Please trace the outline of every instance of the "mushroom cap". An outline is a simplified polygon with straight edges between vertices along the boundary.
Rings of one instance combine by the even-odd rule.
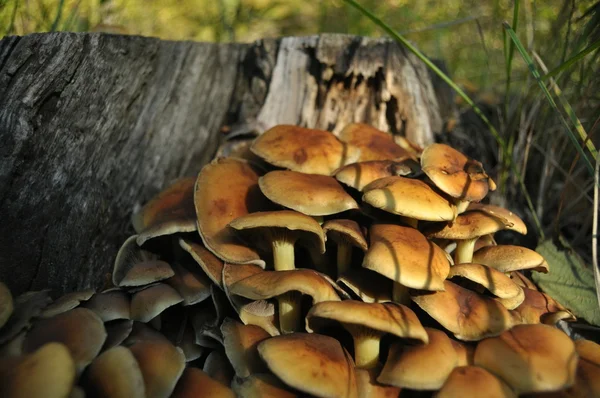
[[[412,154],[398,145],[391,134],[384,132],[364,123],[351,123],[344,127],[338,136],[341,140],[360,149],[360,156],[358,161],[385,160],[400,158],[404,159],[413,157]]]
[[[32,318],[39,316],[43,309],[52,301],[47,289],[40,291],[33,291],[24,293],[13,299],[13,305],[14,309],[12,314],[2,329],[0,327],[0,345],[1,345],[13,339],[24,329],[30,325]]]
[[[131,319],[142,322],[148,322],[168,308],[183,301],[183,298],[177,291],[167,284],[160,283],[151,286],[134,294],[131,300]]]
[[[171,396],[173,398],[187,398],[210,397],[234,398],[236,397],[234,393],[230,388],[215,380],[203,371],[199,369],[191,367],[186,368],[178,382]]]
[[[428,340],[427,334],[416,315],[411,309],[403,305],[394,303],[366,303],[354,300],[346,300],[342,301],[327,301],[318,303],[312,306],[306,317],[306,330],[312,332],[326,324],[335,321],[345,324],[362,326],[383,333],[388,333],[401,338],[412,339],[425,344]]]
[[[223,262],[211,252],[199,244],[179,238],[180,247],[190,254],[194,260],[198,263],[204,272],[211,280],[211,281],[223,289],[222,280]]]
[[[137,245],[137,235],[133,235],[126,240],[118,251],[117,256],[114,263],[112,279],[114,285],[119,287],[132,286],[141,286],[169,278],[175,274],[169,264],[158,259],[158,255],[142,249]]]
[[[286,390],[286,386],[272,374],[261,373],[263,374],[254,374],[243,379],[235,378],[232,383],[232,388],[237,397],[244,398],[294,398],[299,395]]]
[[[12,294],[6,285],[0,281],[0,329],[5,325],[14,310]]]
[[[132,223],[135,230],[138,235],[137,242],[140,246],[149,239],[160,236],[173,234],[179,232],[191,232],[196,231],[197,227],[196,222],[196,215],[194,205],[194,186],[196,179],[195,177],[186,177],[176,181],[144,205],[132,218]]]
[[[318,334],[293,333],[286,335],[273,337],[259,343],[258,348],[259,354],[273,373],[286,384],[300,391],[320,397],[340,397],[357,398],[357,388],[353,362],[349,355],[337,340],[331,337]]]
[[[490,178],[485,172],[481,163],[469,158],[455,149],[447,145],[435,143],[430,145],[424,149],[421,155],[421,166],[423,171],[438,188],[452,197],[467,201],[473,201],[477,202],[483,199],[487,194],[490,187]]]
[[[355,368],[358,392],[358,397],[363,398],[396,398],[400,396],[400,388],[393,386],[380,384],[377,380],[378,375],[381,369],[379,365],[370,369]]]
[[[305,295],[311,296],[314,304],[324,301],[341,301],[332,285],[315,271],[308,269],[294,269],[296,270],[278,271],[264,271],[238,281],[227,288],[230,295],[235,295],[247,298],[253,300],[263,300],[279,296],[291,291],[298,291]]]
[[[226,318],[221,326],[221,330],[223,337],[225,352],[238,377],[243,378],[247,377],[255,373],[259,373],[266,370],[265,366],[258,354],[257,345],[262,341],[270,337],[269,333],[260,327],[253,325],[244,325],[230,318]]]
[[[493,246],[497,245],[497,244],[492,233],[487,235],[484,235],[478,238],[472,251],[476,251],[483,247],[488,246]]]
[[[505,224],[510,226],[510,229],[519,233],[523,235],[527,235],[527,226],[520,217],[511,211],[502,207],[489,204],[475,203],[470,203],[467,208],[467,211],[480,211],[491,215],[497,218],[502,219]]]
[[[381,383],[398,387],[419,390],[435,390],[441,387],[457,364],[458,356],[451,341],[444,332],[430,328],[425,328],[429,343],[411,346],[405,346],[397,342],[391,345],[389,354],[386,362],[377,380]]]
[[[480,210],[471,210],[457,216],[453,222],[445,224],[432,225],[423,233],[430,238],[453,239],[472,239],[506,229],[512,230],[515,226],[504,219]]]
[[[107,322],[120,319],[130,319],[131,315],[130,308],[130,299],[128,295],[125,291],[117,290],[109,290],[96,294],[81,306],[91,310],[98,315],[103,322]]]
[[[517,398],[515,392],[503,381],[481,367],[475,366],[465,366],[455,368],[451,373],[442,387],[434,396],[436,398],[478,398],[482,396],[482,392],[485,392],[485,396],[491,398]]]
[[[76,376],[76,370],[74,361],[68,349],[65,345],[55,342],[51,342],[42,346],[33,353],[17,358],[0,358],[0,396],[7,398],[42,398],[67,397],[72,389]]]
[[[457,366],[471,366],[474,362],[474,358],[475,346],[458,341],[451,338],[451,342],[453,345],[458,357]]]
[[[235,372],[227,358],[220,350],[212,350],[205,360],[203,367],[203,371],[210,377],[226,386],[229,386],[235,374]]]
[[[135,344],[130,347],[131,352],[137,361],[143,377],[146,395],[149,398],[165,398],[170,397],[178,380],[182,374],[185,368],[185,357],[181,349],[174,346],[166,340],[162,341],[154,340],[156,341],[142,341]]]
[[[239,239],[233,230],[228,226],[230,222],[237,218],[252,212],[262,210],[267,206],[267,202],[258,188],[258,172],[247,162],[241,160],[229,158],[220,158],[203,167],[198,176],[195,187],[194,199],[196,212],[198,220],[198,229],[205,247],[222,260],[232,263],[252,263],[264,267],[264,263],[256,251],[244,245]]]
[[[304,173],[330,175],[338,168],[346,164],[356,162],[360,155],[360,149],[341,141],[330,132],[322,130],[312,129],[289,125],[277,125],[266,131],[260,136],[256,138],[251,148],[252,152],[273,165]]]
[[[352,209],[357,209],[359,204],[351,197],[333,177],[313,174],[305,174],[293,171],[272,171],[259,178],[259,187],[267,198],[280,205],[310,216],[322,216],[335,214]]]
[[[253,213],[240,217],[232,221],[229,225],[233,228],[240,231],[247,230],[253,235],[258,235],[256,228],[273,229],[281,229],[288,230],[287,234],[294,233],[300,241],[303,241],[312,247],[318,248],[321,253],[325,253],[325,234],[319,223],[313,218],[304,214],[290,210],[279,210]]]
[[[444,284],[444,291],[438,291],[433,293],[425,292],[411,292],[411,299],[421,308],[444,327],[455,335],[459,340],[468,341],[480,340],[486,337],[498,335],[513,326],[512,316],[502,304],[493,299],[476,293],[446,280]]]
[[[110,349],[99,355],[90,365],[85,375],[85,385],[87,389],[94,392],[94,396],[103,397],[126,398],[145,398],[145,389],[143,376],[137,361],[129,349],[122,346],[118,346]]]
[[[113,347],[121,345],[129,336],[132,333],[134,321],[127,319],[120,319],[115,321],[107,322],[104,325],[107,333],[107,337],[103,346],[101,350],[105,351]]]
[[[522,273],[518,271],[513,271],[509,273],[509,274],[512,280],[517,284],[522,287],[525,287],[532,290],[538,290],[537,286]]]
[[[365,252],[367,251],[368,245],[361,227],[356,221],[345,219],[336,219],[332,220],[328,220],[323,224],[322,229],[329,239],[338,242],[342,241],[347,242]]]
[[[392,224],[375,224],[370,229],[370,246],[364,258],[362,266],[378,273],[404,286],[417,289],[434,290],[444,290],[443,283],[449,272],[449,262],[443,250],[429,240],[416,229]]]
[[[195,304],[207,299],[210,295],[211,280],[202,272],[192,272],[186,267],[178,263],[174,263],[172,267],[174,271],[175,275],[167,280],[165,282],[172,287],[182,296],[183,300],[182,305],[186,306]]]
[[[508,272],[529,269],[540,272],[547,273],[550,267],[542,255],[532,250],[524,247],[511,245],[484,246],[473,254],[473,262],[482,264],[495,269],[501,272]]]
[[[521,323],[528,324],[536,324],[541,322],[541,318],[547,314],[557,313],[566,309],[550,296],[542,292],[523,287],[522,289],[524,293],[524,301],[519,306],[515,308],[513,312],[518,315]]]
[[[475,365],[485,368],[507,382],[518,394],[535,392],[554,391],[569,387],[574,383],[578,358],[574,342],[564,333],[556,328],[541,324],[534,325],[518,325],[496,337],[485,339],[478,344],[475,353]]]
[[[83,308],[75,308],[75,309],[62,313],[50,318],[38,320],[26,336],[23,345],[24,352],[32,352],[50,342],[58,342],[64,344],[69,350],[74,361],[78,371],[83,370],[99,353],[106,339],[107,335],[103,322],[95,313],[90,310]]]
[[[363,301],[367,303],[382,302],[388,302],[392,301],[393,282],[389,279],[378,273],[365,268],[352,268],[337,279],[337,283],[346,287]]]
[[[403,161],[393,160],[378,160],[354,163],[342,167],[335,171],[334,175],[337,180],[342,183],[357,190],[362,191],[364,187],[374,181],[385,177],[396,176],[407,176],[414,174],[420,170],[418,163],[411,159]]]
[[[363,201],[376,208],[384,210],[388,212],[419,220],[434,221],[446,221],[453,220],[456,216],[456,207],[434,191],[430,186],[419,180],[396,176],[392,176],[377,180],[364,187],[363,192]]]
[[[504,273],[481,264],[464,263],[452,266],[448,275],[448,279],[455,277],[463,277],[480,285],[487,289],[493,294],[499,298],[498,301],[502,303],[507,309],[512,310],[521,304],[525,297],[523,289],[511,280],[511,278]]]
[[[46,307],[39,317],[46,318],[51,317],[58,314],[62,313],[77,307],[82,301],[87,301],[94,295],[95,291],[92,289],[86,289],[86,290],[68,293],[58,298]]]

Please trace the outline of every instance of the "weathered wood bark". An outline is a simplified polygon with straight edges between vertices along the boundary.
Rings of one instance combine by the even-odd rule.
[[[251,130],[261,131],[279,123],[291,123],[339,131],[346,123],[363,120],[392,133],[403,134],[421,144],[427,144],[442,127],[444,115],[427,71],[420,62],[391,41],[336,35],[261,41],[253,44],[216,44],[162,41],[150,38],[89,34],[56,33],[4,38],[0,45],[0,276],[15,292],[49,287],[60,292],[99,285],[110,268],[119,245],[133,231],[128,222],[133,210],[176,177],[195,174],[211,158],[223,138],[222,126],[238,134]]]

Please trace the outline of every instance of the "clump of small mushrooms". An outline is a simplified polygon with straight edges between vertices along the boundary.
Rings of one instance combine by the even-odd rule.
[[[0,397],[290,397],[299,396],[364,398],[422,396],[449,397],[587,397],[600,396],[600,346],[588,340],[574,341],[554,325],[560,320],[575,320],[570,311],[538,289],[527,277],[531,272],[549,272],[547,262],[537,253],[524,247],[495,244],[494,233],[503,229],[526,234],[525,222],[509,210],[481,202],[496,186],[479,162],[444,144],[433,144],[423,149],[364,124],[351,124],[338,134],[288,125],[274,126],[246,146],[241,145],[203,167],[197,177],[180,179],[149,201],[132,217],[135,234],[126,240],[116,255],[110,285],[99,291],[88,290],[70,293],[52,301],[48,291],[29,292],[13,299],[5,285],[0,283]]]

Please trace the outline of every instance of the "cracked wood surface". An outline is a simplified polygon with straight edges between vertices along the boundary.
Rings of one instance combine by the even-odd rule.
[[[196,173],[213,156],[225,137],[223,127],[233,136],[253,131],[259,133],[276,124],[289,123],[338,131],[348,122],[363,121],[396,134],[402,134],[423,145],[433,141],[447,119],[454,116],[452,108],[437,105],[448,101],[447,87],[432,84],[426,67],[390,40],[333,35],[265,40],[250,44],[222,44],[163,41],[151,38],[97,34],[54,33],[5,38],[0,41],[0,250],[0,277],[16,294],[29,289],[50,288],[60,292],[102,285],[121,243],[134,231],[129,223],[132,212],[175,178]]]

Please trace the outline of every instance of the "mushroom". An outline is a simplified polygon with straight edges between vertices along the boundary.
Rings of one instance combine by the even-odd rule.
[[[304,173],[325,175],[330,176],[338,167],[357,161],[360,155],[360,150],[339,140],[336,136],[325,130],[309,129],[297,126],[287,125],[277,125],[266,131],[255,140],[251,148],[252,152],[273,165]]]
[[[202,370],[210,377],[226,386],[230,385],[235,372],[227,358],[220,350],[212,350],[205,360]]]
[[[183,301],[183,299],[177,291],[167,284],[160,283],[149,287],[134,294],[131,301],[131,319],[142,322],[148,322],[157,316],[167,308],[168,308]]]
[[[271,336],[263,329],[254,325],[243,325],[230,318],[226,318],[221,326],[221,331],[223,335],[224,345],[226,355],[234,369],[237,377],[244,378],[256,373],[264,372],[266,369],[264,364],[258,355],[257,346],[260,342]]]
[[[92,391],[94,397],[103,398],[145,398],[145,389],[143,376],[138,363],[132,353],[128,348],[121,346],[117,346],[106,351],[97,357],[90,365],[85,374],[84,385],[88,391]]]
[[[385,385],[378,382],[377,378],[380,372],[380,366],[370,369],[366,369],[356,368],[355,371],[357,383],[358,395],[359,398],[391,398],[400,396],[401,389],[395,386]]]
[[[474,366],[465,366],[456,368],[452,371],[444,384],[438,392],[434,394],[434,398],[480,398],[485,391],[485,398],[517,398],[515,392],[502,380],[486,370],[480,367]]]
[[[363,191],[364,187],[376,180],[387,177],[394,176],[401,176],[406,177],[411,176],[416,176],[420,171],[420,167],[418,163],[411,159],[401,161],[397,160],[378,160],[353,163],[342,167],[335,171],[334,176],[338,181],[346,185],[359,191]]]
[[[513,281],[517,284],[522,287],[525,287],[532,290],[538,290],[536,285],[530,280],[526,277],[525,278],[524,274],[518,271],[513,271],[509,273],[509,275]]]
[[[524,295],[524,300],[513,312],[518,316],[520,323],[527,324],[536,324],[542,322],[542,318],[552,314],[561,313],[561,319],[564,315],[568,319],[574,320],[574,316],[561,305],[548,295],[542,292],[523,287]]]
[[[222,280],[223,262],[211,252],[199,244],[180,238],[179,243],[180,247],[190,254],[192,257],[214,284],[223,289]]]
[[[306,329],[310,332],[320,329],[325,325],[332,322],[339,322],[352,335],[354,342],[355,363],[358,368],[371,369],[377,366],[379,362],[380,341],[383,335],[388,333],[398,337],[417,341],[423,343],[427,343],[428,338],[426,333],[414,312],[405,306],[393,303],[365,303],[353,300],[338,301],[316,303],[310,310],[306,318]]]
[[[127,319],[118,319],[118,320],[107,322],[104,325],[107,333],[107,337],[101,351],[105,351],[113,347],[121,345],[129,336],[132,333],[134,321]]]
[[[392,301],[393,281],[378,273],[365,268],[353,268],[337,279],[338,284],[344,286],[364,302],[368,303],[383,302],[388,302]]]
[[[14,309],[12,295],[10,291],[6,285],[0,281],[0,329],[2,329],[10,317]]]
[[[435,291],[444,289],[444,281],[448,274],[450,265],[443,250],[427,239],[417,229],[391,224],[374,224],[370,229],[370,246],[364,258],[362,266],[383,275],[394,282],[393,289],[393,300],[406,305],[410,301],[407,288]]]
[[[176,263],[172,265],[175,275],[165,281],[180,294],[183,299],[182,305],[185,306],[196,304],[206,299],[210,296],[210,289],[211,281],[203,272],[193,272],[183,265]]]
[[[495,184],[491,178],[487,175],[481,163],[467,157],[462,153],[447,145],[434,143],[430,145],[423,150],[420,158],[422,170],[439,189],[454,198],[459,214],[463,212],[470,202],[479,202],[486,196],[489,190],[495,190]]]
[[[483,247],[473,254],[473,262],[483,264],[502,272],[506,273],[519,270],[532,270],[544,273],[548,273],[549,266],[545,259],[538,253],[530,249],[524,247],[511,245],[499,245]]]
[[[538,392],[555,391],[569,387],[574,384],[578,357],[573,341],[563,332],[553,327],[541,324],[535,325],[518,325],[496,337],[489,338],[480,342],[476,348],[474,361],[476,366],[484,368],[507,382],[518,394]]]
[[[137,242],[140,246],[148,240],[159,236],[168,235],[180,232],[191,232],[196,231],[196,215],[194,205],[194,186],[196,179],[195,177],[186,177],[176,181],[144,205],[132,218],[132,223],[137,235]]]
[[[428,292],[411,292],[411,297],[414,302],[445,328],[454,334],[456,338],[465,341],[475,341],[491,336],[495,336],[512,327],[514,322],[510,312],[498,301],[471,291],[446,280],[444,284],[444,291]]]
[[[81,306],[91,310],[98,315],[103,322],[107,322],[122,319],[131,319],[131,305],[129,297],[126,292],[116,289],[112,289],[96,294]]]
[[[338,135],[341,140],[360,149],[360,156],[358,161],[401,159],[413,158],[415,156],[398,145],[391,134],[384,132],[364,123],[352,123],[345,126]]]
[[[353,361],[349,355],[337,340],[331,337],[317,334],[294,333],[292,334],[273,337],[259,343],[258,348],[259,354],[273,373],[287,385],[300,391],[320,397],[338,397],[357,398],[357,387]]]
[[[425,328],[426,344],[407,346],[397,342],[392,343],[387,360],[377,380],[381,383],[398,387],[419,390],[437,390],[442,386],[458,362],[458,355],[451,341],[444,332],[430,328]]]
[[[126,240],[121,247],[118,253],[114,263],[112,279],[114,285],[119,287],[142,286],[169,278],[175,274],[169,264],[158,259],[159,256],[146,250],[140,248],[137,244],[137,235],[133,235]]]
[[[259,178],[259,186],[264,195],[273,202],[280,205],[310,216],[323,216],[335,214],[358,208],[358,204],[342,187],[333,177],[313,174],[307,174],[291,171],[272,171]]]
[[[230,388],[213,379],[200,369],[190,367],[185,369],[175,388],[171,397],[174,398],[187,398],[210,397],[235,398],[236,396]]]
[[[368,250],[368,245],[360,226],[355,221],[346,219],[327,220],[323,225],[323,230],[329,239],[337,244],[337,276],[339,277],[349,270],[351,264],[352,254],[352,248],[356,247],[360,249],[364,252]]]
[[[195,187],[194,195],[195,207],[198,220],[198,230],[205,247],[222,260],[231,263],[251,263],[264,267],[264,261],[260,259],[258,253],[241,242],[233,229],[228,226],[231,221],[241,216],[265,209],[268,203],[258,188],[258,182],[259,172],[247,162],[241,160],[229,158],[220,158],[203,167],[198,176]]]
[[[445,221],[454,220],[456,216],[456,208],[445,199],[436,193],[430,186],[419,180],[396,176],[382,178],[375,181],[364,187],[362,200],[372,206],[379,209],[402,216],[404,221],[410,225],[416,228],[418,220],[433,221]]]
[[[162,341],[155,340],[153,341],[142,341],[135,344],[130,347],[131,352],[137,361],[143,377],[145,389],[146,398],[166,398],[171,396],[175,387],[185,368],[185,357],[181,349],[174,346],[166,340]]]
[[[32,318],[39,316],[43,309],[52,301],[47,290],[27,292],[17,297],[13,301],[13,312],[4,326],[0,330],[0,345],[12,340],[24,329],[29,327]]]
[[[234,379],[232,383],[232,388],[238,398],[255,398],[259,397],[270,398],[296,398],[298,395],[287,390],[285,385],[273,375],[263,373],[261,374],[254,374],[242,379],[238,378]]]
[[[41,318],[48,318],[59,314],[75,308],[83,301],[87,301],[94,295],[95,291],[92,289],[87,289],[82,291],[68,293],[56,299],[55,301],[48,305],[40,315]],[[1,326],[1,319],[0,324]]]

